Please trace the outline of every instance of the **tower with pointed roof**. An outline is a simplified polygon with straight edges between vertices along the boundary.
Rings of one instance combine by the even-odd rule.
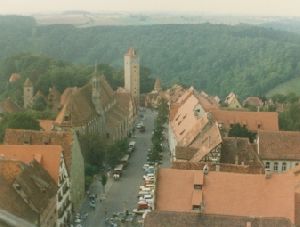
[[[157,92],[161,91],[161,83],[159,79],[157,78],[155,81],[154,87],[154,91],[158,91]]]
[[[101,99],[101,77],[97,72],[95,69],[94,75],[93,75],[91,80],[92,88],[92,102],[94,106],[97,113],[97,114],[102,115],[104,115]]]
[[[124,56],[124,71],[125,89],[130,92],[130,93],[134,99],[138,107],[139,102],[140,92],[140,72],[139,57],[138,57],[135,49],[134,48],[130,48]]]
[[[28,108],[31,107],[33,98],[33,85],[30,79],[28,78],[27,78],[24,83],[24,108]]]

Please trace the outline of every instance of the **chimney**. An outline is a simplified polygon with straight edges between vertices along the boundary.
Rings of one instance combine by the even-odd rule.
[[[203,168],[203,172],[206,176],[208,174],[209,170],[209,168],[207,164],[205,164]]]
[[[219,172],[220,170],[220,165],[218,164],[216,164],[216,171]]]
[[[270,179],[272,176],[272,172],[268,169],[266,169],[265,172],[265,179]]]
[[[246,226],[247,227],[251,227],[252,226],[250,221],[247,221]]]

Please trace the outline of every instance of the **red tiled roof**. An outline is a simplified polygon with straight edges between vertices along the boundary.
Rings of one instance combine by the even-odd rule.
[[[206,175],[204,175],[204,183],[202,187],[203,199],[203,214],[217,214],[235,216],[265,217],[270,218],[286,218],[295,224],[295,196],[296,188],[300,181],[298,174],[294,170],[289,172],[281,174],[273,174],[270,179],[261,174],[243,174],[211,171]],[[157,184],[156,209],[159,211],[191,211],[193,184],[194,184],[193,177],[196,171],[192,170],[160,169],[158,173]]]
[[[248,129],[252,131],[263,130],[270,130],[277,131],[279,130],[278,121],[278,113],[274,112],[251,112],[235,111],[215,110],[210,111],[217,122],[223,124],[223,128],[224,127],[228,129],[230,128],[230,124],[236,124],[238,123],[242,125],[245,124]]]
[[[209,121],[207,115],[203,113],[202,117],[195,116],[194,110],[195,106],[199,104],[197,97],[193,94],[193,89],[191,89],[177,102],[180,103],[177,113],[171,122],[171,126],[173,131],[180,146],[186,146],[190,144],[201,131],[204,127]]]
[[[156,203],[156,210],[183,211],[192,211],[193,207],[192,206],[195,199],[203,198],[201,195],[195,195],[194,192],[196,193],[194,188],[194,184],[195,176],[199,177],[200,182],[203,182],[203,174],[198,171],[191,171],[171,169],[160,169],[158,173],[158,179]],[[198,204],[200,204],[200,200]]]
[[[72,161],[72,150],[73,137],[72,132],[45,131],[26,130],[20,129],[6,129],[5,137],[4,139],[4,143],[10,145],[22,145],[24,144],[24,140],[26,140],[32,145],[43,145],[47,144],[52,145],[61,145],[63,148],[63,153],[66,166],[68,173],[70,174],[71,167]]]
[[[50,120],[39,120],[40,127],[45,131],[49,131],[48,132],[53,130],[53,127],[54,121]]]
[[[27,164],[34,160],[39,161],[36,155],[41,155],[40,163],[48,172],[57,184],[58,183],[59,177],[59,172],[61,156],[63,150],[61,146],[55,145],[0,145],[0,157],[7,159],[19,161],[23,162]]]
[[[300,160],[300,132],[290,131],[258,131],[258,152],[261,159],[266,160]]]

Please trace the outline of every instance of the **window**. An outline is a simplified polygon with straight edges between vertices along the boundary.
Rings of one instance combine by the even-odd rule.
[[[202,189],[202,185],[194,184],[194,189],[197,190],[201,190]]]
[[[193,205],[193,210],[200,210],[200,205]]]
[[[284,161],[282,164],[282,171],[286,171],[286,163]]]
[[[278,163],[276,161],[274,164],[274,171],[278,171]]]
[[[270,162],[266,162],[265,165],[265,169],[270,169]]]

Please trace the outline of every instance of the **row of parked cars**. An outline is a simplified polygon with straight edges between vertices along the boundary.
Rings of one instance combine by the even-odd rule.
[[[154,205],[154,201],[155,181],[155,177],[156,165],[157,164],[148,162],[143,166],[144,174],[143,179],[143,183],[139,188],[138,197],[137,208],[133,210],[134,213],[142,215],[143,219],[141,220],[143,220],[147,213],[153,210]]]

